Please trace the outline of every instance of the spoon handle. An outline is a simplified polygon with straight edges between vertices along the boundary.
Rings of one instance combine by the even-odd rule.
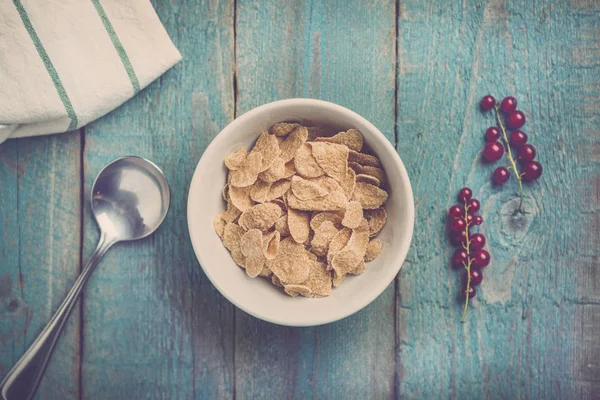
[[[53,350],[62,331],[70,313],[78,299],[82,289],[94,270],[100,259],[115,242],[109,238],[103,233],[95,251],[80,275],[52,318],[33,343],[0,383],[0,399],[5,400],[30,400],[36,391]]]

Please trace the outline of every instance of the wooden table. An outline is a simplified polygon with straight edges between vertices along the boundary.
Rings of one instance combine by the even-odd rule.
[[[7,141],[0,148],[0,378],[16,362],[60,303],[95,246],[99,234],[89,209],[89,187],[102,165],[121,155],[134,154],[150,158],[164,169],[173,191],[172,208],[162,228],[148,240],[112,249],[93,276],[58,345],[37,396],[42,399],[198,399],[211,398],[278,399],[370,398],[600,399],[600,207],[600,4],[596,0],[432,1],[293,0],[156,1],[157,12],[185,59],[119,109],[78,131],[56,136]],[[206,146],[228,122],[245,111],[270,101],[292,97],[320,98],[346,106],[370,120],[395,144],[413,182],[417,214],[413,243],[401,274],[374,303],[347,319],[321,327],[297,329],[264,323],[236,309],[215,290],[198,265],[187,236],[186,199],[191,175]],[[498,98],[514,94],[529,118],[525,127],[545,169],[541,181],[526,187],[525,215],[513,216],[517,186],[514,179],[501,189],[489,184],[493,166],[480,163],[483,130],[493,123],[492,115],[479,112],[479,99],[490,92]],[[459,275],[448,267],[453,249],[446,239],[446,213],[460,187],[470,185],[482,202],[483,232],[487,235],[493,260],[465,324],[460,324]]]

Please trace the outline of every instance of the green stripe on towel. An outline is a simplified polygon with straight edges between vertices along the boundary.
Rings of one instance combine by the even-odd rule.
[[[61,100],[71,121],[67,129],[68,131],[76,129],[78,124],[77,116],[71,102],[58,74],[40,40],[20,0],[12,0],[20,16],[25,27],[31,38],[38,53],[44,64],[47,71],[51,78]]]
[[[99,0],[92,0],[97,12],[105,27],[119,56],[128,75],[134,90],[134,94],[138,93],[140,89],[139,82],[128,56],[113,27]]]

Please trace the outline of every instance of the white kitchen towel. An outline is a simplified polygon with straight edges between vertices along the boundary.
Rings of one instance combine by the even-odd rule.
[[[6,139],[63,132],[79,128],[114,109],[130,98],[178,62],[181,58],[148,0],[0,0],[0,143]]]

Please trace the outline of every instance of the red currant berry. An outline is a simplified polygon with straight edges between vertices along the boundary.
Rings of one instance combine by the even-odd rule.
[[[490,254],[485,250],[481,249],[476,251],[471,255],[472,261],[472,266],[476,267],[477,268],[483,268],[487,266],[489,264],[490,260]]]
[[[456,218],[451,221],[451,226],[450,224],[451,229],[455,232],[459,232],[465,229],[466,227],[466,222],[464,221],[465,220],[460,218]]]
[[[476,250],[482,249],[485,245],[486,241],[486,239],[484,235],[480,233],[476,233],[470,236],[470,240],[469,249]]]
[[[458,218],[462,216],[463,214],[463,208],[458,205],[454,205],[449,209],[448,213],[450,217],[454,218]]]
[[[468,213],[470,214],[474,214],[478,212],[480,208],[480,202],[476,199],[471,199],[468,204]]]
[[[519,153],[519,158],[520,162],[525,163],[532,161],[533,161],[536,155],[536,151],[534,146],[530,144],[525,144],[521,149]]]
[[[459,201],[465,202],[471,199],[472,195],[472,190],[466,186],[459,191],[458,197]]]
[[[467,216],[467,223],[469,226],[472,225],[473,219],[474,219],[473,215],[469,214]]]
[[[494,127],[490,127],[486,130],[484,138],[486,142],[493,142],[498,140],[500,136],[500,131],[497,127],[493,126]]]
[[[475,286],[480,285],[483,279],[483,272],[477,269],[471,269],[470,272],[470,282],[471,286]]]
[[[510,175],[509,171],[507,168],[503,167],[498,167],[493,173],[493,182],[500,185],[503,184],[509,179]]]
[[[504,148],[499,142],[495,141],[496,142],[487,143],[484,148],[483,153],[483,158],[487,161],[491,162],[499,160],[503,156],[504,152]]]
[[[483,97],[481,101],[480,106],[483,111],[487,111],[492,109],[495,105],[496,101],[494,97],[490,95],[487,95]]]
[[[470,299],[474,298],[476,294],[476,290],[474,286],[470,285],[472,286],[469,286],[468,295],[469,299]],[[459,297],[463,300],[465,299],[467,291],[466,286],[461,289],[460,295]]]
[[[507,116],[506,121],[507,126],[511,129],[518,129],[520,128],[525,124],[526,120],[525,114],[522,111],[518,110],[512,112]]]
[[[536,161],[532,161],[525,165],[522,169],[522,175],[524,180],[526,181],[530,181],[537,180],[542,174],[543,169],[541,164],[540,163]]]
[[[481,225],[483,222],[483,218],[480,216],[474,216],[473,221],[473,225]]]
[[[460,248],[455,250],[452,260],[453,260],[453,265],[458,268],[458,267],[462,267],[466,265],[469,257],[467,251],[461,248]]]
[[[523,132],[519,130],[516,130],[511,133],[509,140],[510,144],[516,148],[520,148],[525,145],[528,139],[528,136]]]
[[[500,106],[500,110],[504,113],[508,113],[513,111],[516,110],[517,105],[517,101],[515,97],[509,96],[503,99]]]
[[[455,245],[466,245],[466,230],[463,230],[459,232],[453,232],[452,237],[451,235],[452,243]]]

